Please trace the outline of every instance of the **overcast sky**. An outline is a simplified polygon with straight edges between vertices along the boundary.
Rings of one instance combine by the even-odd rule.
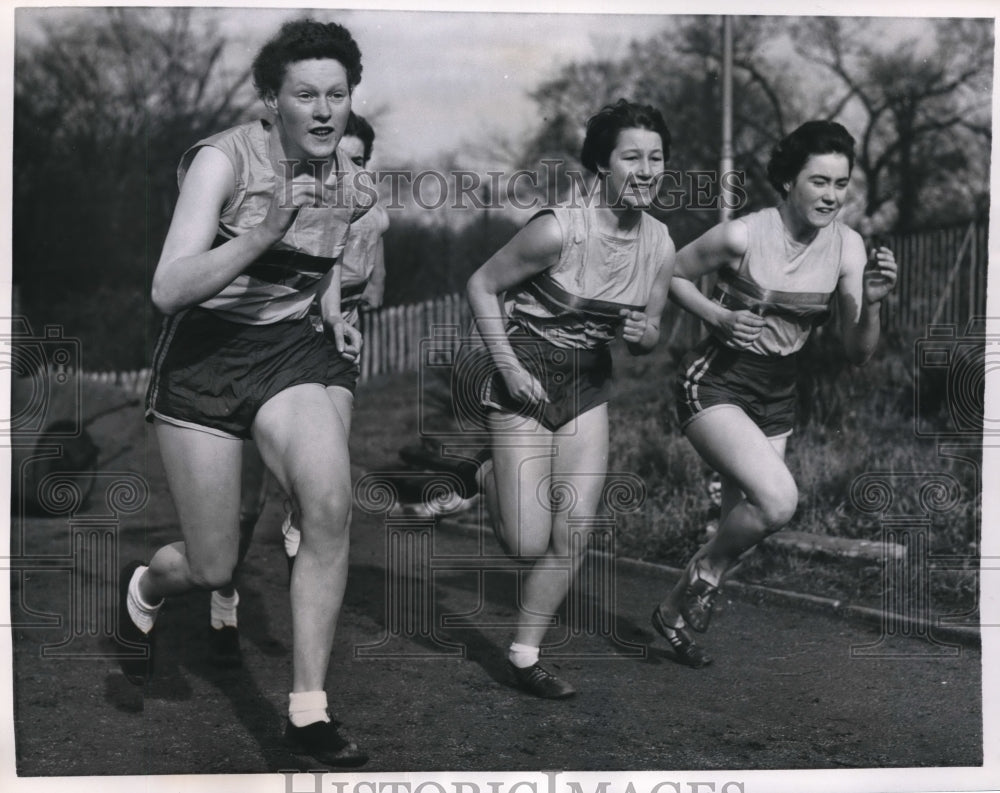
[[[461,146],[463,142],[495,135],[517,137],[532,128],[534,106],[527,94],[566,61],[614,55],[635,38],[650,36],[670,23],[670,18],[662,15],[539,14],[479,12],[347,11],[316,10],[312,14],[318,19],[339,21],[350,29],[362,49],[364,68],[363,79],[354,97],[356,112],[378,111],[376,162],[420,161],[436,153]],[[293,12],[288,10],[236,9],[224,12],[224,30],[248,43],[232,55],[250,61],[258,48]]]
[[[615,5],[633,13],[568,13],[569,9],[607,8],[609,4],[542,1],[533,4],[515,3],[511,7],[548,9],[563,8],[565,13],[522,13],[391,10],[387,11],[314,9],[311,14],[319,19],[340,21],[352,31],[363,51],[364,76],[355,96],[356,111],[375,115],[377,139],[374,167],[432,160],[439,152],[460,151],[471,141],[491,141],[498,137],[516,140],[534,129],[535,105],[527,95],[561,66],[571,61],[616,56],[634,39],[652,36],[673,23],[669,13],[634,13],[642,10],[685,11],[718,10],[711,6],[635,0]],[[233,69],[245,69],[263,42],[287,19],[302,12],[302,6],[272,2],[280,8],[235,7],[215,10],[222,30],[234,44],[227,56]],[[92,10],[32,8],[19,12],[18,34],[30,33],[36,17],[57,14],[96,13]],[[919,1],[905,5],[880,5],[880,13],[921,13]],[[832,12],[822,4],[802,3],[796,13]],[[758,4],[753,10],[780,10],[781,4]],[[464,3],[462,7],[475,8],[507,6]],[[900,33],[913,26],[902,19],[898,21]],[[581,120],[597,108],[581,108]],[[450,6],[445,2],[424,5],[439,8]],[[837,12],[844,13],[851,5],[839,4]],[[400,3],[380,2],[385,7]]]

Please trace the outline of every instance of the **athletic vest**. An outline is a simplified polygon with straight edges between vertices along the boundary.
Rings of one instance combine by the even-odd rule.
[[[200,304],[228,320],[250,324],[265,324],[304,317],[317,293],[320,281],[342,254],[350,225],[364,215],[374,203],[376,193],[369,176],[348,158],[341,156],[327,183],[332,189],[328,199],[333,208],[303,207],[281,240],[262,255],[217,294]],[[270,205],[277,178],[268,156],[269,122],[260,120],[238,126],[200,141],[183,154],[178,170],[178,181],[181,185],[196,152],[206,145],[224,152],[232,165],[235,177],[235,191],[222,210],[214,248],[262,223]]]
[[[792,354],[804,345],[813,328],[829,317],[831,300],[840,277],[847,235],[856,233],[836,220],[819,231],[806,247],[792,243],[777,208],[769,208],[738,219],[748,228],[748,246],[736,269],[724,268],[719,273],[712,299],[729,309],[749,309],[765,318],[765,327],[748,350],[760,355],[781,356]]]
[[[532,334],[545,338],[555,346],[566,348],[595,348],[610,342],[622,323],[620,309],[641,310],[645,308],[651,288],[662,263],[669,238],[667,227],[646,213],[641,214],[637,237],[625,240],[599,232],[595,206],[573,206],[544,210],[540,214],[551,212],[559,224],[562,234],[562,249],[557,264],[507,293],[505,303],[509,326],[519,327]]]
[[[344,319],[351,324],[356,325],[360,300],[375,267],[379,241],[389,226],[388,213],[381,204],[377,204],[374,208],[357,221],[351,225],[341,258],[341,309]]]

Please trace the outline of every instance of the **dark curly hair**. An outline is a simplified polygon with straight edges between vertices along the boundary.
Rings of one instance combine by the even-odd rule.
[[[261,48],[252,65],[252,74],[254,86],[261,97],[271,94],[277,94],[281,87],[288,65],[298,61],[314,59],[333,59],[341,63],[347,74],[349,88],[353,90],[361,81],[362,66],[360,49],[348,30],[337,23],[320,23],[308,18],[285,22],[278,33]]]
[[[669,159],[670,153],[671,136],[661,112],[652,106],[635,103],[622,98],[613,104],[606,105],[589,119],[580,157],[583,166],[592,173],[597,173],[599,166],[607,166],[611,154],[617,144],[619,134],[622,130],[636,128],[647,129],[660,135],[665,162]]]
[[[842,154],[848,159],[849,171],[853,169],[855,140],[843,126],[837,122],[822,120],[813,120],[804,123],[780,141],[773,149],[767,167],[768,180],[782,198],[786,198],[788,193],[785,184],[793,182],[811,156],[834,153]]]
[[[374,130],[369,122],[362,116],[351,111],[343,134],[346,136],[353,136],[358,138],[363,144],[363,156],[366,163],[371,158],[375,136]]]

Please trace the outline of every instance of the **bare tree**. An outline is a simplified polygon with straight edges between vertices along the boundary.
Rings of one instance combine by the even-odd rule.
[[[69,326],[70,332],[101,339],[86,346],[91,364],[141,365],[146,355],[134,342],[148,335],[144,326],[152,321],[144,295],[177,193],[176,168],[181,152],[200,138],[239,121],[252,101],[245,64],[236,72],[224,63],[225,42],[206,13],[187,9],[112,9],[70,12],[61,9],[39,10],[41,36],[19,37],[15,65],[13,275],[36,325],[51,320]]]
[[[993,33],[990,20],[885,20],[834,18],[773,18],[739,16],[734,27],[734,165],[745,174],[749,209],[774,200],[765,177],[765,165],[774,142],[802,122],[817,117],[842,120],[858,137],[857,165],[864,181],[864,215],[876,217],[873,224],[905,230],[928,224],[945,225],[982,213],[988,203],[991,124]],[[547,157],[573,159],[579,148],[586,112],[621,96],[652,103],[663,109],[676,142],[670,167],[694,171],[716,168],[720,145],[719,79],[721,48],[718,17],[673,17],[670,26],[647,40],[633,43],[621,56],[568,64],[533,93],[544,120],[524,156],[525,164]],[[681,240],[692,219],[671,214],[671,228],[681,229]],[[701,213],[696,228],[714,220],[712,213]]]
[[[633,42],[618,58],[568,64],[532,93],[544,122],[523,156],[525,167],[546,157],[574,162],[581,143],[585,117],[605,103],[623,97],[657,106],[664,114],[674,140],[669,168],[678,172],[677,181],[687,194],[679,209],[695,210],[668,214],[672,233],[681,243],[717,220],[716,205],[707,206],[691,193],[690,182],[702,173],[708,179],[717,178],[721,144],[721,33],[719,17],[673,17],[668,27],[646,40]],[[741,17],[735,31],[734,52],[735,114],[734,167],[744,174],[749,208],[773,200],[762,169],[772,145],[785,130],[792,81],[780,65],[769,60],[765,45],[777,35],[778,21],[760,17]]]
[[[889,205],[895,206],[895,228],[903,231],[980,212],[989,187],[988,163],[992,82],[993,42],[992,21],[972,19],[926,20],[932,34],[927,41],[914,35],[901,40],[891,23],[835,18],[820,18],[798,22],[793,30],[799,55],[823,68],[826,89],[813,93],[818,99],[817,114],[832,118],[847,114],[860,116],[857,165],[864,174],[866,185],[866,214],[872,216]]]

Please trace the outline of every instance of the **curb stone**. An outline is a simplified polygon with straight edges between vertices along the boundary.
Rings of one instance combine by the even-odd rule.
[[[899,627],[898,634],[911,637],[932,632],[935,639],[952,641],[968,647],[981,647],[980,626],[952,625],[942,622],[943,617],[933,618],[930,624],[925,620],[872,608],[850,604],[841,600],[730,580],[723,585],[727,593],[736,595],[742,600],[755,603],[773,603],[795,608],[819,612],[871,626],[893,625]],[[683,570],[662,564],[627,557],[617,556],[616,563],[628,569],[659,573],[673,577],[679,577]],[[447,530],[464,534],[477,534],[482,531],[479,526],[455,517],[439,517],[437,525]],[[613,555],[605,551],[591,550],[591,553],[607,556]]]

